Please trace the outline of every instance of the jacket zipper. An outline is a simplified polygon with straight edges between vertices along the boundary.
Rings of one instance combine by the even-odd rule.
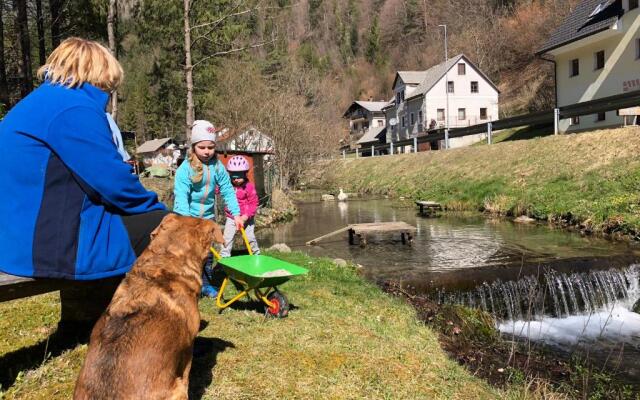
[[[205,189],[204,194],[201,201],[200,208],[200,218],[202,218],[204,214],[204,205],[209,192],[210,176],[210,171],[208,165],[203,165],[206,169],[207,173],[207,178],[205,184]]]

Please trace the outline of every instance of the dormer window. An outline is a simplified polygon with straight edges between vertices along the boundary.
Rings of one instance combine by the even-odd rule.
[[[406,91],[402,90],[396,93],[396,104],[398,105],[404,101],[405,97],[405,92]]]
[[[464,63],[460,63],[457,65],[458,69],[458,75],[465,75],[466,73],[466,65]]]

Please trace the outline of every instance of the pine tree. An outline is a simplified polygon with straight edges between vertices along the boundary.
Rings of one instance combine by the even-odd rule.
[[[367,45],[365,54],[367,59],[370,63],[379,63],[381,59],[380,36],[380,30],[378,16],[376,15],[370,28],[367,41]]]

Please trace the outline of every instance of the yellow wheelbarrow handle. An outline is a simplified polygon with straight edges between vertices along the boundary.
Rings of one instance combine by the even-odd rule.
[[[246,234],[244,227],[241,227],[241,234],[246,247],[248,251],[249,255],[253,255],[253,253],[247,237]]]
[[[241,234],[245,245],[249,254],[249,255],[253,255],[253,253],[244,229],[244,227],[241,227]],[[213,246],[212,247],[211,245],[210,250],[214,256],[217,262],[218,261],[222,258],[218,252],[217,252]]]

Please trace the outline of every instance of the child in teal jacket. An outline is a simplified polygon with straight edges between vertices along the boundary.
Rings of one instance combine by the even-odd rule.
[[[191,141],[191,150],[188,161],[183,162],[176,171],[174,189],[174,212],[181,215],[211,219],[215,219],[215,190],[217,186],[227,208],[231,213],[238,230],[244,224],[240,216],[240,210],[236,196],[227,171],[224,166],[217,158],[215,154],[215,128],[210,122],[202,120],[196,120],[192,128]],[[205,265],[203,276],[202,295],[212,297],[217,296],[217,291],[210,283],[208,277],[212,276],[211,266],[213,261],[211,255]]]

